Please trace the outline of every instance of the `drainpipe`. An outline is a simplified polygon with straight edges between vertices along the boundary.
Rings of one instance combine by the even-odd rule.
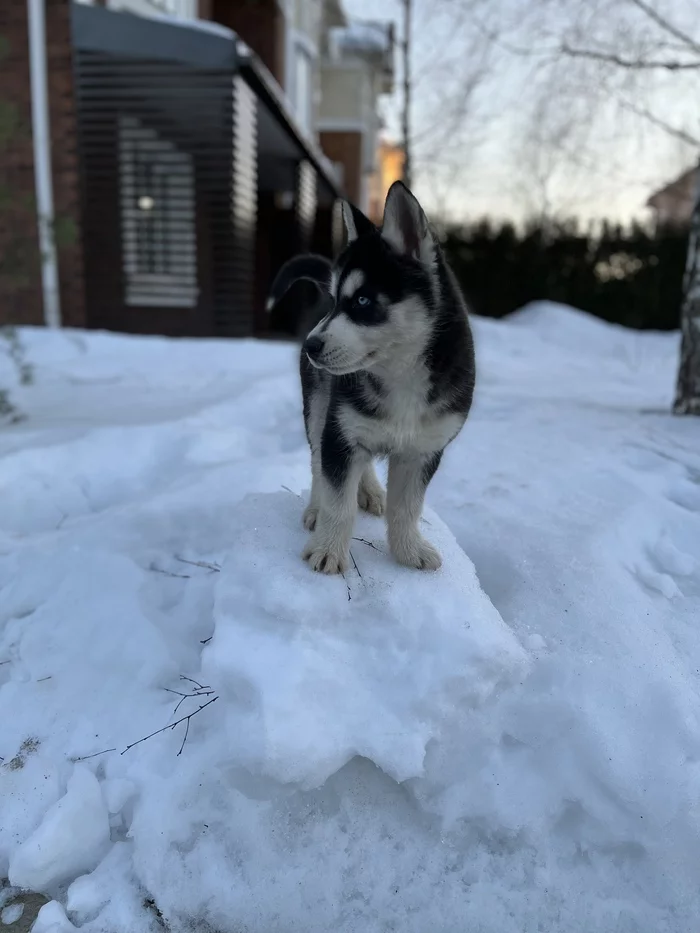
[[[51,158],[51,147],[48,98],[45,0],[27,0],[30,64],[34,167],[43,297],[44,321],[47,327],[57,328],[61,326],[61,314],[57,256],[53,232],[54,226],[54,209]]]

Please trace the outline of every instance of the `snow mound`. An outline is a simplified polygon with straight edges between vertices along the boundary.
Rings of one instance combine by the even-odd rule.
[[[522,676],[528,658],[481,588],[473,566],[444,524],[428,511],[429,535],[443,556],[443,569],[430,575],[397,566],[387,552],[381,522],[363,515],[358,521],[351,550],[357,567],[343,578],[314,575],[300,558],[305,534],[301,527],[302,500],[286,492],[246,497],[233,513],[231,535],[239,543],[222,569],[214,606],[215,635],[204,659],[205,676],[225,698],[227,731],[242,765],[272,779],[316,788],[356,755],[368,758],[398,782],[422,775],[427,743],[439,739],[445,721],[482,705],[496,690]]]
[[[94,868],[102,859],[110,845],[110,828],[107,810],[103,801],[99,782],[90,770],[83,766],[76,765],[65,795],[50,809],[39,827],[15,852],[10,862],[9,879],[11,884],[24,889],[45,893],[63,881],[74,878]]]
[[[630,348],[653,347],[656,351],[660,345],[667,345],[677,352],[677,334],[662,334],[650,331],[635,331],[618,324],[609,323],[587,312],[555,302],[547,301],[534,301],[505,318],[507,324],[527,333],[527,338],[540,340],[544,344],[560,350],[567,351],[576,357],[595,352],[596,356],[616,358],[629,356]]]

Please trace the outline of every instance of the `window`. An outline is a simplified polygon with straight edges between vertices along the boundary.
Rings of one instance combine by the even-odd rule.
[[[198,299],[195,215],[194,174],[191,157],[135,118],[123,117],[120,122],[120,166],[123,266],[126,285],[125,302],[130,305],[157,305],[177,307],[195,307]]]

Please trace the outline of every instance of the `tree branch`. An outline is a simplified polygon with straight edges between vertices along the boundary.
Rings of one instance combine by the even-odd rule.
[[[627,1],[643,13],[664,31],[680,41],[683,45],[700,56],[700,45],[697,41],[673,24],[644,0],[629,0]]]
[[[641,117],[657,127],[663,130],[672,136],[695,148],[700,147],[700,138],[694,136],[681,128],[673,126],[647,109],[639,107],[623,99],[619,99],[620,106]]]
[[[165,726],[127,746],[120,754],[123,755],[128,751],[137,745],[166,731],[175,729],[176,726],[183,722],[187,722],[187,729],[185,735],[186,740],[189,729],[189,722],[191,718],[218,700],[217,695],[206,703],[200,706],[195,711],[171,724]],[[180,755],[184,746],[184,740],[178,754]]]
[[[614,52],[609,52],[601,50],[574,47],[565,42],[560,47],[561,54],[572,58],[582,58],[605,63],[629,70],[666,70],[672,72],[687,70],[700,70],[700,58],[696,61],[687,61],[656,59],[634,59],[626,58]]]

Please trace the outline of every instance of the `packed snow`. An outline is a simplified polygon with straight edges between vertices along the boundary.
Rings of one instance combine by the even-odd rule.
[[[302,560],[302,513],[310,480],[294,346],[248,341],[180,341],[75,332],[22,331],[36,383],[12,390],[26,420],[0,430],[0,874],[1,921],[12,930],[26,889],[49,897],[33,928],[40,933],[139,933],[149,931],[216,933],[457,933],[691,933],[700,913],[700,422],[670,416],[678,336],[627,332],[561,306],[537,303],[502,322],[475,320],[479,374],[474,411],[429,488],[424,533],[441,551],[444,566],[434,574],[407,570],[390,559],[381,520],[360,516],[352,545],[353,569],[342,579],[313,574]],[[11,365],[1,361],[0,386],[15,379]]]

